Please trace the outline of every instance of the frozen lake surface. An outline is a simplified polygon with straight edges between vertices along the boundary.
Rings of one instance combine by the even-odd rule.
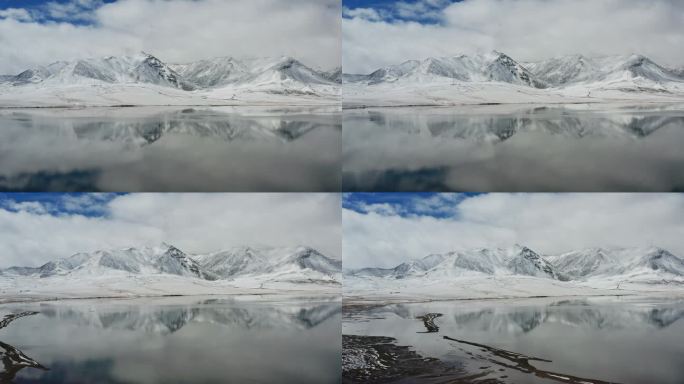
[[[449,301],[378,306],[356,306],[344,307],[343,333],[346,347],[343,353],[345,382],[358,382],[361,376],[370,381],[391,378],[392,369],[407,363],[398,359],[400,347],[406,347],[426,362],[423,366],[401,374],[412,378],[413,382],[437,383],[449,378],[454,382],[549,383],[681,383],[684,371],[684,299],[623,298],[604,297],[583,299],[524,299],[469,301]],[[385,368],[381,368],[369,354],[363,354],[372,350]],[[417,356],[407,359],[415,364]],[[389,349],[392,353],[383,355]]]
[[[0,369],[0,382],[83,383],[272,383],[335,383],[340,381],[341,328],[341,303],[339,298],[253,296],[249,297],[176,297],[123,300],[82,300],[0,305],[0,341],[0,353],[3,365]],[[24,314],[14,319],[7,316]]]
[[[337,107],[268,108],[264,107],[134,107],[130,108],[32,109],[0,109],[0,191],[102,191],[133,192],[240,191],[279,192],[295,191],[318,192],[339,191],[341,174],[341,113]]]
[[[356,109],[345,110],[343,118],[343,191],[472,191],[476,192],[505,191],[537,192],[546,191],[621,191],[684,191],[684,122],[684,106],[678,104],[614,105],[565,105],[545,106],[523,105],[500,105],[457,107],[423,107]]]

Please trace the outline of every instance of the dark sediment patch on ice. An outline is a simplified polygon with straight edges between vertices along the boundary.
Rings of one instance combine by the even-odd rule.
[[[435,358],[425,357],[420,355],[407,346],[400,346],[396,344],[396,339],[390,337],[376,336],[343,335],[342,374],[343,383],[407,383],[411,382],[430,383],[452,383],[457,384],[474,383],[487,384],[500,382],[493,379],[483,379],[484,373],[470,374],[464,371],[462,367],[457,364],[444,362]]]

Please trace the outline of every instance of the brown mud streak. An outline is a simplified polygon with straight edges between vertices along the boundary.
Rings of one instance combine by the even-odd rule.
[[[590,379],[549,371],[539,369],[533,366],[529,361],[534,361],[551,362],[551,360],[528,356],[518,353],[496,348],[486,345],[453,338],[447,336],[443,336],[444,339],[481,348],[492,353],[494,355],[516,364],[508,364],[492,359],[486,359],[495,364],[526,373],[532,374],[538,377],[563,383],[576,384],[619,384],[617,383],[594,379]]]

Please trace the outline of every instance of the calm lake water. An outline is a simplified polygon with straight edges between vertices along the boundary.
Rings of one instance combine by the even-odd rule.
[[[339,299],[313,298],[246,298],[169,298],[125,300],[87,300],[25,304],[8,304],[0,306],[0,317],[25,312],[26,316],[15,319],[0,330],[0,352],[14,351],[23,354],[27,359],[14,359],[13,363],[5,362],[0,381],[13,379],[17,383],[269,383],[338,383],[341,376],[341,303]]]
[[[345,110],[343,118],[343,189],[347,191],[518,191],[529,192],[552,191],[684,191],[684,105],[612,106],[608,105],[530,106],[496,105],[492,106],[361,109]]]
[[[398,304],[344,313],[343,335],[387,336],[395,339],[395,345],[408,346],[423,357],[432,357],[453,365],[462,371],[460,375],[480,375],[477,380],[491,380],[504,383],[599,383],[603,382],[676,384],[684,381],[684,300],[668,299],[596,298],[562,300],[554,299],[436,302],[424,304]],[[419,318],[429,313],[442,314],[432,321],[437,330]],[[571,376],[575,381],[562,381]]]
[[[136,108],[113,108],[0,110],[0,190],[23,191],[171,191],[175,192],[190,191],[302,191],[313,192],[339,191],[341,175],[341,113],[337,107],[275,109],[238,107],[192,108],[181,109],[175,108],[140,107]]]

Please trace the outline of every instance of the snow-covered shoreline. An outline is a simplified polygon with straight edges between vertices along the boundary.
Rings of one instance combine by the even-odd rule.
[[[337,284],[322,285],[320,284],[300,285],[281,283],[273,283],[267,287],[240,287],[224,281],[211,282],[194,279],[168,275],[156,275],[143,278],[131,276],[106,276],[94,278],[75,280],[66,280],[61,277],[38,279],[22,277],[0,277],[0,304],[23,302],[31,302],[100,299],[120,299],[205,296],[242,296],[240,297],[270,295],[285,296],[296,295],[341,296],[341,285]]]

